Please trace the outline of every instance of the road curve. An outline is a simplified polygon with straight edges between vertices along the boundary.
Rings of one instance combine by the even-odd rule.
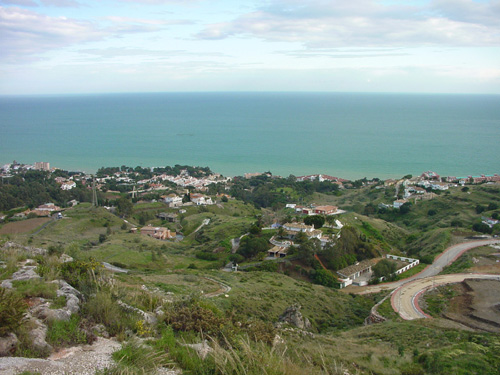
[[[375,293],[397,289],[403,285],[418,279],[421,279],[438,275],[442,271],[444,267],[452,263],[465,252],[471,249],[482,246],[500,243],[500,238],[493,238],[495,239],[480,240],[476,240],[462,243],[451,246],[446,249],[435,259],[433,263],[417,274],[408,278],[394,282],[362,287],[354,287],[350,286],[344,289],[347,292],[358,294],[364,294]]]
[[[500,280],[500,275],[484,274],[448,274],[428,277],[420,279],[414,280],[401,286],[392,293],[391,300],[391,304],[394,310],[405,320],[411,320],[423,318],[430,318],[430,316],[423,312],[418,303],[419,296],[428,290],[445,284],[462,282],[465,279],[481,279]]]

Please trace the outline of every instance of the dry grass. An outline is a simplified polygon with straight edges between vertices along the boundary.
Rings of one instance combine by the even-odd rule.
[[[6,224],[0,228],[0,235],[13,234],[18,234],[27,233],[35,229],[41,225],[51,220],[50,218],[32,218],[34,219],[29,219],[15,222],[11,222]]]

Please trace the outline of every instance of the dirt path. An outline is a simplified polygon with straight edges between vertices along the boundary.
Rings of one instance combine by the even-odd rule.
[[[218,284],[220,287],[217,291],[209,293],[204,294],[204,297],[209,298],[213,298],[219,296],[223,294],[227,294],[231,289],[231,287],[221,282],[211,278],[207,277],[202,277],[202,278]]]
[[[33,373],[39,373],[42,375],[93,375],[99,370],[109,367],[114,363],[111,357],[113,352],[120,348],[121,344],[113,340],[103,338],[99,338],[94,344],[70,348],[65,349],[52,355],[49,359],[38,359],[15,357],[8,357],[0,358],[0,374],[5,375],[15,375],[25,371],[29,371]]]

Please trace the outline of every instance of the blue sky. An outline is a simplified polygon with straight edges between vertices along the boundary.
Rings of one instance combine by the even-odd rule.
[[[191,0],[0,0],[0,94],[47,94],[113,92],[212,91],[317,91],[362,92],[500,93],[500,0],[484,1],[462,0],[397,1],[355,0],[269,0],[265,1]]]

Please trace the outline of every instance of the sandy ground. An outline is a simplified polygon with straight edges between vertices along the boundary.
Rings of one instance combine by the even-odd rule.
[[[461,284],[462,288],[462,294],[453,298],[445,314],[445,317],[452,320],[473,328],[495,333],[500,333],[500,281],[488,280],[473,280],[467,279]]]

